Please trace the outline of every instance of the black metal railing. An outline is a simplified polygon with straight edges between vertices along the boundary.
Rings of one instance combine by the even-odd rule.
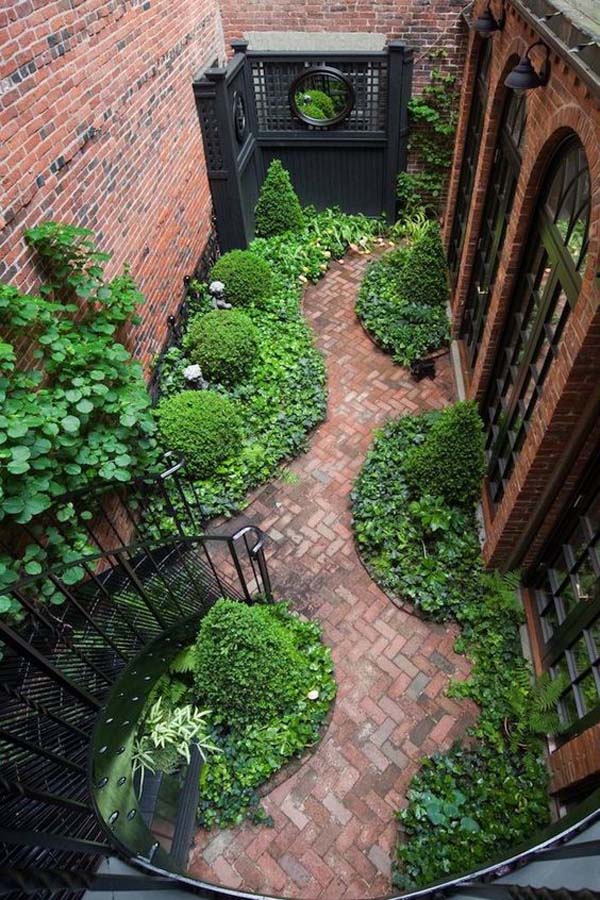
[[[67,536],[74,522],[88,535],[88,550],[78,559],[52,564],[36,575],[25,576],[11,586],[10,593],[18,608],[18,616],[0,623],[0,694],[0,787],[4,796],[0,836],[3,845],[0,867],[44,879],[43,872],[76,872],[87,879],[100,856],[111,851],[88,784],[91,736],[102,709],[137,657],[155,643],[164,647],[138,697],[146,696],[157,677],[164,672],[165,653],[174,628],[197,629],[198,619],[222,595],[247,602],[272,599],[262,531],[249,525],[231,535],[202,533],[203,515],[179,461],[153,477],[139,479],[126,487],[108,484],[102,491],[76,493],[57,500],[57,507],[10,536],[19,547],[24,539],[44,545],[50,527]],[[69,502],[72,513],[69,523],[55,512]],[[50,602],[41,593],[48,583],[53,587]]]

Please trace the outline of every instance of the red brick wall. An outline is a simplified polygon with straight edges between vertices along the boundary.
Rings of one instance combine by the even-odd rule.
[[[467,28],[460,14],[469,0],[431,0],[426,5],[412,0],[315,0],[222,0],[223,19],[227,42],[244,36],[246,31],[295,31],[360,32],[381,33],[390,38],[402,40],[415,49],[415,59],[424,56],[414,66],[414,89],[418,91],[426,82],[432,65],[460,74],[464,64]],[[435,50],[441,49],[444,53],[433,61],[425,51],[435,43]]]
[[[166,315],[174,312],[183,294],[182,276],[192,272],[210,232],[211,202],[191,84],[193,72],[224,53],[218,0],[143,0],[20,0],[0,8],[0,181],[0,278],[27,291],[36,287],[35,271],[22,236],[24,229],[46,219],[74,222],[96,231],[101,248],[115,255],[107,270],[112,275],[127,259],[147,301],[142,311],[143,323],[133,334],[135,352],[145,360],[163,345]]]
[[[504,566],[511,558],[513,548],[536,509],[555,468],[559,465],[575,428],[580,424],[593,387],[600,381],[600,290],[596,276],[600,259],[600,98],[592,93],[563,59],[551,52],[551,75],[549,85],[528,93],[528,117],[520,175],[477,364],[468,379],[468,395],[480,399],[484,397],[517,278],[522,253],[533,214],[535,201],[549,158],[562,137],[571,131],[578,135],[586,151],[592,184],[592,211],[589,256],[578,303],[569,320],[533,418],[531,428],[503,498],[495,513],[484,503],[487,537],[484,552],[490,564]],[[504,91],[503,82],[515,54],[521,54],[538,36],[509,3],[506,27],[494,39],[486,117],[460,269],[453,294],[454,330],[458,332],[479,231]],[[472,33],[470,40],[456,147],[445,220],[445,234],[448,239],[462,155],[462,140],[468,116],[475,44],[479,38]],[[547,532],[560,512],[559,503],[554,503],[543,527]],[[534,51],[534,64],[539,65],[543,56]],[[485,4],[478,0],[475,15]]]

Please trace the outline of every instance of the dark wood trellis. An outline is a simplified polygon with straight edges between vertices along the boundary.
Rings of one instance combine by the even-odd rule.
[[[235,54],[226,67],[208,69],[193,85],[203,138],[221,248],[245,247],[254,235],[254,211],[260,187],[270,162],[277,157],[289,171],[302,203],[322,208],[336,205],[346,212],[384,215],[391,223],[396,213],[396,176],[405,168],[408,132],[407,107],[411,88],[412,56],[402,43],[392,40],[381,51],[301,51],[285,52],[248,49],[246,41],[234,42]],[[289,98],[290,86],[301,73],[320,66],[334,67],[351,83],[355,97],[352,109],[342,121],[324,128],[306,124],[293,115]]]

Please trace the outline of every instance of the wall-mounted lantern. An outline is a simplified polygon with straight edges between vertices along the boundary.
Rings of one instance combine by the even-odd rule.
[[[473,28],[481,37],[486,38],[503,29],[506,21],[506,11],[505,4],[506,0],[502,0],[502,11],[500,17],[496,18],[492,12],[491,7],[491,0],[488,0],[487,4],[482,14],[476,18],[473,24]]]
[[[505,86],[518,92],[522,92],[545,86],[548,82],[550,74],[549,49],[547,45],[542,41],[537,41],[529,46],[525,54],[509,74],[505,80]],[[539,45],[545,49],[546,57],[538,73],[534,68],[530,58],[530,54],[531,50]]]

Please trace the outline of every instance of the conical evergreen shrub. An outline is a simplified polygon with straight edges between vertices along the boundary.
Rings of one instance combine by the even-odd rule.
[[[257,236],[268,237],[290,231],[298,231],[304,226],[304,217],[300,203],[291,181],[289,173],[284,168],[280,160],[276,159],[271,162],[265,179],[261,187],[258,201],[255,211]]]

